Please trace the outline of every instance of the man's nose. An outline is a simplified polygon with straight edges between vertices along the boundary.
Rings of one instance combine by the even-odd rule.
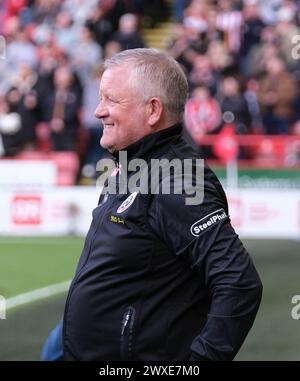
[[[94,114],[96,118],[100,119],[105,117],[108,116],[109,112],[108,114],[108,110],[105,106],[104,108],[103,102],[102,104],[101,101],[95,110]]]

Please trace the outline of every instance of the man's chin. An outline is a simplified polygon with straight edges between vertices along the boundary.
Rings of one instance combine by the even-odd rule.
[[[112,144],[110,144],[104,140],[101,139],[100,142],[100,146],[108,151],[108,152],[113,153],[116,151],[117,151],[116,146]]]

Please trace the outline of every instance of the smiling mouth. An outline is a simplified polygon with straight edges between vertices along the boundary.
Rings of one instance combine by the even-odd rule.
[[[104,129],[108,129],[113,127],[115,125],[113,124],[104,124]]]

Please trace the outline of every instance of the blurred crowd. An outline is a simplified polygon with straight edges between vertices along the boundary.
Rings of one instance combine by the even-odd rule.
[[[12,156],[24,151],[36,150],[45,151],[76,151],[80,157],[83,170],[93,176],[97,162],[105,152],[100,147],[101,123],[93,116],[98,100],[98,89],[102,63],[104,59],[123,49],[145,47],[140,31],[142,21],[152,27],[169,16],[165,0],[0,0],[0,35],[4,36],[6,41],[5,58],[0,59],[0,156]],[[204,135],[221,131],[225,123],[234,123],[236,134],[243,134],[300,135],[300,60],[300,10],[300,0],[173,0],[174,31],[172,40],[167,43],[166,49],[183,67],[188,78],[191,96],[187,104],[185,120],[186,128],[195,140]]]
[[[190,85],[191,97],[187,105],[186,126],[195,139],[205,134],[220,131],[225,123],[234,122],[236,134],[251,134],[255,133],[273,135],[300,134],[299,126],[300,114],[300,67],[299,63],[300,19],[300,2],[296,0],[248,0],[238,1],[230,0],[208,1],[203,0],[175,1],[175,13],[174,38],[168,46],[169,53],[181,63],[185,69]]]
[[[96,164],[103,153],[99,144],[101,133],[101,124],[94,116],[94,111],[99,100],[99,80],[101,73],[101,64],[104,59],[123,49],[144,47],[145,43],[139,32],[140,19],[145,10],[149,9],[150,1],[132,0],[17,0],[0,0],[0,33],[6,39],[5,59],[0,59],[0,156],[14,156],[20,152],[38,150],[43,152],[54,151],[73,151],[78,153],[82,165],[92,176]],[[159,18],[150,12],[153,27]]]

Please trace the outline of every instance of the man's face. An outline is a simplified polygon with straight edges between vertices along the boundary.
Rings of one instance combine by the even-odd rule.
[[[151,129],[147,122],[147,105],[140,100],[134,87],[131,83],[135,77],[130,75],[130,68],[120,66],[107,69],[103,74],[100,84],[100,102],[95,111],[95,116],[102,120],[104,128],[102,137],[100,142],[101,146],[112,152],[121,150],[134,143],[143,137],[151,133]]]

